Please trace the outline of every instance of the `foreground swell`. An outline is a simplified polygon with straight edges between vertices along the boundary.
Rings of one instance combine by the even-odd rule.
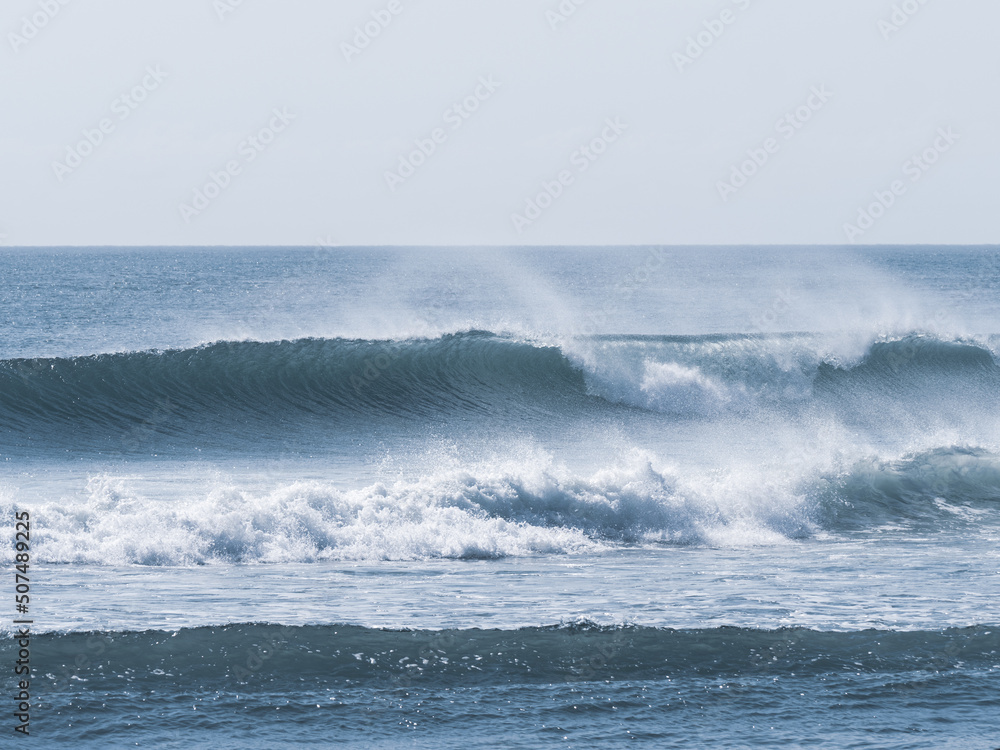
[[[656,679],[677,675],[756,675],[821,674],[829,672],[888,673],[939,673],[958,668],[1000,669],[1000,630],[984,627],[904,632],[876,630],[829,632],[797,628],[762,630],[731,627],[685,630],[582,624],[502,630],[393,631],[346,625],[294,626],[243,624],[165,631],[72,633],[36,635],[39,674],[53,687],[84,678],[102,689],[151,687],[184,681],[203,687],[225,686],[235,690],[247,684],[298,682],[306,678],[312,686],[355,685],[383,680],[386,687],[475,683],[484,685],[523,682]],[[14,648],[6,640],[0,652]]]
[[[897,633],[873,630],[845,633],[790,628],[772,631],[732,628],[676,630],[624,626],[603,628],[585,624],[513,630],[393,631],[338,625],[298,627],[247,624],[176,631],[96,632],[35,637],[37,671],[32,729],[52,748],[77,748],[82,738],[109,746],[125,742],[167,748],[217,748],[220,733],[241,748],[329,747],[332,738],[339,747],[495,748],[499,732],[505,747],[604,746],[646,740],[664,748],[809,746],[829,750],[846,746],[937,750],[995,746],[1000,698],[994,686],[1000,662],[997,632],[985,627]],[[9,641],[0,644],[0,658],[9,659]]]

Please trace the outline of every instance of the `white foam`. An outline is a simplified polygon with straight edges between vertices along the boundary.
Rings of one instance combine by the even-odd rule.
[[[713,379],[704,375],[698,367],[686,367],[674,362],[661,363],[648,360],[645,364],[645,370],[639,389],[647,397],[649,406],[668,413],[681,413],[696,412],[711,414],[733,399],[733,394],[720,383]]]
[[[347,491],[326,482],[301,481],[261,490],[219,481],[200,496],[176,497],[166,501],[141,495],[134,481],[118,475],[91,476],[84,497],[32,508],[37,530],[33,537],[35,558],[40,561],[125,565],[183,565],[222,562],[280,563],[325,560],[398,560],[440,558],[493,558],[522,555],[591,553],[619,545],[662,543],[733,545],[774,544],[806,532],[805,501],[784,491],[785,501],[776,503],[772,492],[746,501],[747,479],[733,475],[727,480],[683,481],[649,455],[638,451],[617,463],[585,476],[575,475],[543,453],[467,467],[448,465],[420,478],[379,483]]]

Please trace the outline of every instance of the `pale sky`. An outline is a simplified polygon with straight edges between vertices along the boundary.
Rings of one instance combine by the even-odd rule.
[[[5,114],[0,136],[0,242],[9,245],[442,245],[999,243],[1000,101],[998,95],[1000,4],[992,0],[495,0],[169,0],[6,0],[0,13],[0,94]]]

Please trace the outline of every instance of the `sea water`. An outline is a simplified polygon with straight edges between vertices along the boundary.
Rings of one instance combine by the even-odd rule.
[[[30,743],[43,747],[273,748],[280,747],[610,747],[641,739],[656,747],[993,748],[1000,746],[1000,253],[994,248],[323,248],[6,249],[0,256],[0,530],[9,583],[0,659],[7,677],[4,735],[15,738],[17,619],[31,618]],[[14,611],[15,513],[30,512],[30,606]]]

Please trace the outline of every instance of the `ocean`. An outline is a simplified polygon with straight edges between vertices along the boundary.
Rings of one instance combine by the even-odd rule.
[[[51,748],[604,748],[644,742],[656,748],[999,748],[1000,736],[1000,251],[995,247],[295,248],[3,248],[0,257],[0,558],[7,572],[0,663],[4,674],[3,745]]]

